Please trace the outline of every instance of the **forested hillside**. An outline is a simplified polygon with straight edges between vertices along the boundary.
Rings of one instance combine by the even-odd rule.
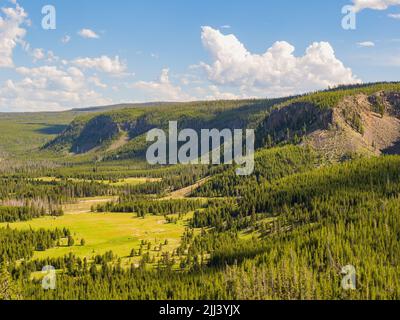
[[[133,158],[143,155],[147,147],[144,135],[153,128],[168,129],[169,121],[177,121],[180,129],[189,128],[199,131],[200,129],[249,128],[255,129],[260,121],[264,119],[271,107],[287,99],[269,100],[228,101],[200,102],[172,105],[150,106],[144,108],[130,108],[105,113],[86,115],[75,119],[65,131],[58,137],[43,147],[48,150],[66,151],[78,154],[98,149],[106,153],[107,157],[112,159]]]

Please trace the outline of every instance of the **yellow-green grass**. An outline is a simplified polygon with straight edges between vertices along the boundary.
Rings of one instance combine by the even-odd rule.
[[[94,206],[105,203],[115,201],[119,198],[118,197],[100,196],[97,197],[81,198],[74,203],[71,203],[63,205],[63,208],[64,214],[74,214],[74,215],[83,213],[87,213],[91,212],[92,205],[93,206]]]
[[[158,257],[160,252],[154,251],[154,247],[168,240],[168,245],[163,247],[162,252],[171,252],[179,246],[181,237],[184,231],[189,215],[183,220],[175,224],[167,224],[164,217],[156,216],[147,216],[145,219],[136,217],[132,214],[104,213],[84,213],[82,214],[67,214],[61,217],[45,217],[26,222],[21,222],[10,224],[9,227],[22,230],[27,229],[38,229],[42,228],[51,230],[57,228],[61,229],[65,227],[70,230],[75,241],[74,247],[67,247],[64,240],[60,247],[50,249],[43,252],[35,252],[33,259],[52,258],[60,257],[72,253],[79,257],[91,259],[96,255],[104,253],[111,250],[122,259],[124,264],[138,263],[141,258],[137,257],[130,259],[128,257],[132,249],[139,250],[141,241],[143,240],[151,242],[150,256]],[[85,246],[80,246],[80,240],[85,239]],[[144,247],[143,253],[147,252],[147,246]],[[4,227],[8,224],[0,224],[0,227]]]
[[[99,180],[94,180],[95,182],[107,184],[113,186],[135,185],[146,184],[144,183],[153,182],[157,182],[161,181],[161,179],[153,178],[142,178],[130,177],[132,178],[128,178],[117,180],[119,181]],[[62,179],[54,177],[41,177],[36,179],[36,180],[44,182],[60,182]],[[81,182],[90,181],[88,180],[72,178],[68,178],[68,180],[75,182]]]
[[[160,182],[161,180],[162,179],[154,178],[125,178],[127,179],[122,179],[117,182],[106,182],[109,183],[111,185],[116,186],[131,185],[135,185],[144,184],[150,182]]]
[[[16,113],[0,114],[0,136],[2,137],[0,140],[0,150],[10,155],[12,159],[28,153],[30,158],[39,156],[41,154],[37,150],[46,143],[56,137],[75,117],[77,113],[75,112],[61,112],[55,113],[48,112],[46,113]]]
[[[258,230],[260,229],[248,228],[250,229],[241,230],[243,231],[239,232],[239,238],[242,240],[251,240],[254,238],[258,238],[262,237],[262,233]],[[265,223],[267,224],[272,222],[277,219],[275,218],[264,218],[266,219],[259,220],[257,224],[258,225]]]

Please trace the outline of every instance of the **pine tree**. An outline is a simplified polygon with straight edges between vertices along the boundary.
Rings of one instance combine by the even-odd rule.
[[[0,267],[0,300],[17,300],[21,299],[21,296],[7,268],[5,263],[2,263]]]
[[[69,236],[68,239],[68,247],[72,247],[73,246],[75,242],[72,236]]]

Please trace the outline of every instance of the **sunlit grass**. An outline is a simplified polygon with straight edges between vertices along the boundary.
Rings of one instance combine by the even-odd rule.
[[[112,251],[119,257],[124,259],[124,263],[138,263],[141,257],[136,257],[132,259],[128,258],[132,249],[139,250],[140,246],[142,240],[151,242],[150,256],[158,256],[160,252],[154,251],[154,247],[158,246],[167,240],[168,244],[163,247],[162,252],[171,252],[178,247],[188,219],[190,214],[176,224],[168,224],[164,218],[159,216],[148,216],[144,218],[138,218],[131,214],[107,213],[103,214],[95,213],[83,213],[81,214],[67,214],[61,217],[45,217],[26,222],[19,222],[8,225],[12,228],[23,230],[31,228],[35,230],[43,228],[45,229],[66,228],[70,230],[75,241],[75,245],[71,247],[66,246],[66,239],[64,239],[59,247],[54,248],[41,252],[35,252],[33,259],[53,258],[62,257],[71,253],[81,258],[91,259],[96,255],[102,255],[108,251]],[[83,247],[79,244],[81,239],[84,239],[86,243]],[[147,246],[144,247],[143,253],[147,253]],[[0,227],[4,227],[8,224],[0,224]]]

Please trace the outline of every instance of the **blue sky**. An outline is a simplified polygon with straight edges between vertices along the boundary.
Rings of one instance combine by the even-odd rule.
[[[201,0],[134,0],[95,1],[91,0],[0,0],[1,13],[0,28],[0,111],[29,111],[56,110],[124,102],[162,101],[177,101],[280,96],[320,89],[343,83],[399,80],[400,58],[400,0],[306,0],[302,1],[284,0]],[[356,30],[344,30],[341,25],[344,5],[356,5]],[[49,4],[56,8],[56,30],[42,29],[42,7]]]

